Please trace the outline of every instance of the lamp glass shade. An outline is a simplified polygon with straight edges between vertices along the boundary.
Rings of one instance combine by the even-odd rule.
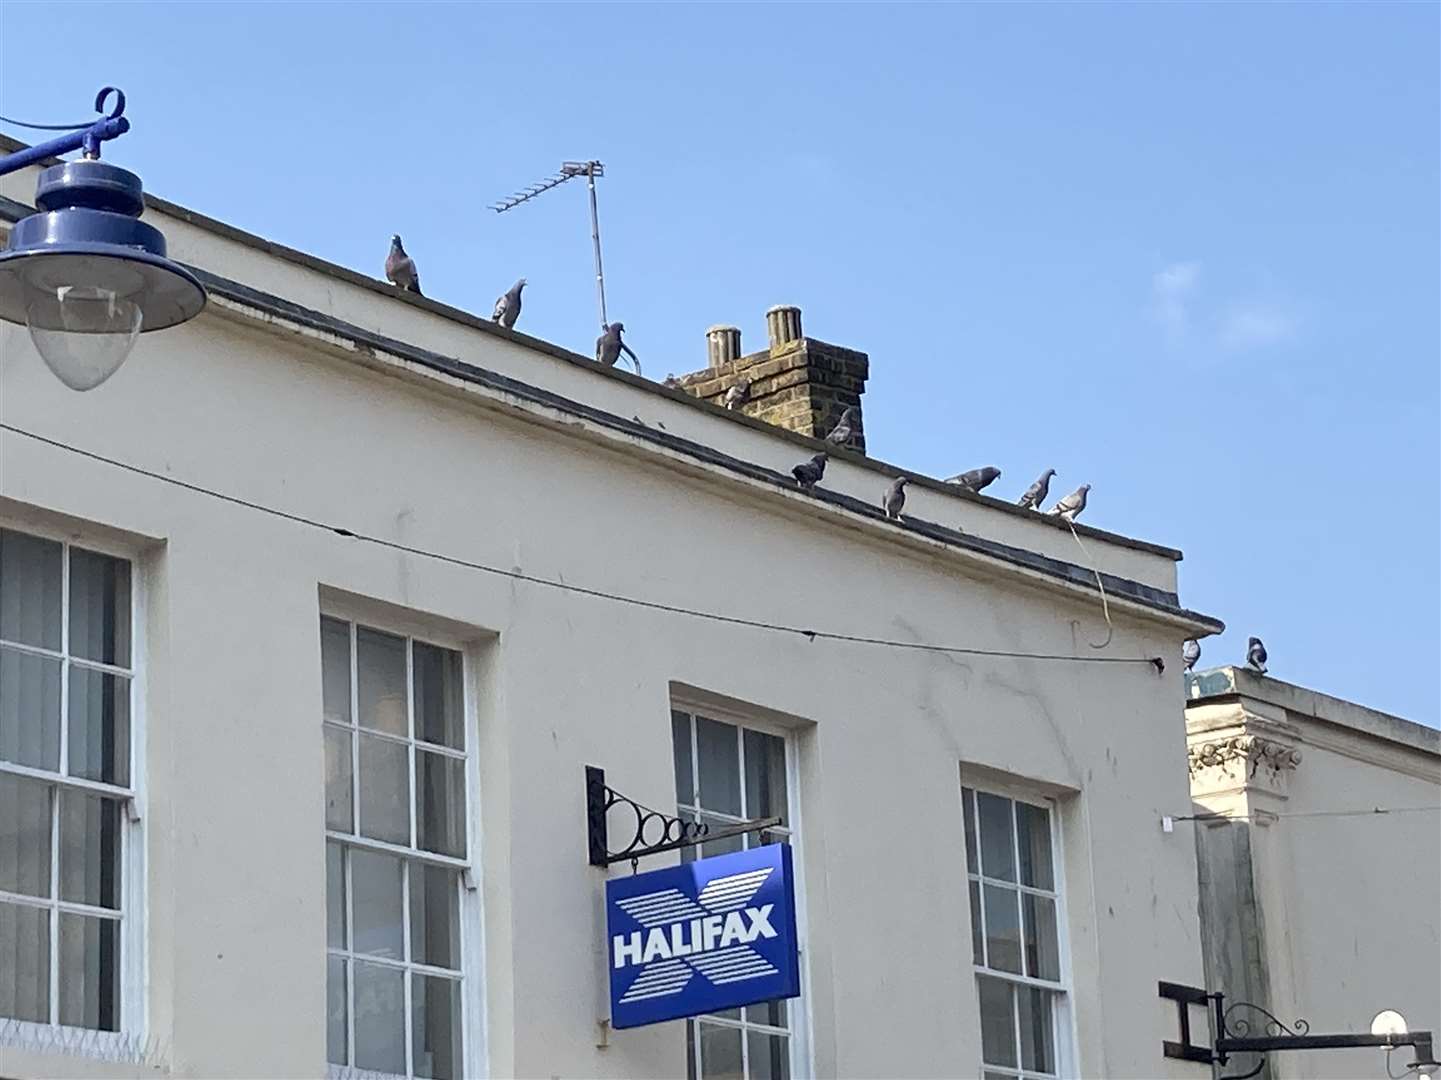
[[[49,292],[34,291],[27,307],[26,322],[32,340],[45,363],[66,386],[78,391],[93,389],[113,375],[130,353],[142,328],[142,311],[136,303],[111,289],[92,285],[63,285]]]

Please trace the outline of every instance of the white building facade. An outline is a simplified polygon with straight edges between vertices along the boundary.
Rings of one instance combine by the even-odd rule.
[[[191,324],[144,338],[119,374],[86,395],[62,387],[18,327],[0,326],[0,1010],[0,1076],[298,1077],[319,1075],[662,1077],[1195,1077],[1205,1071],[1161,1055],[1172,1025],[1156,983],[1203,981],[1194,846],[1158,823],[1188,806],[1180,640],[1219,628],[1178,602],[1174,552],[1080,526],[1086,554],[1058,521],[917,479],[902,522],[886,521],[876,502],[895,470],[853,453],[836,454],[816,495],[798,491],[787,473],[819,444],[713,406],[158,202],[148,211],[178,259],[205,273],[211,306]],[[585,766],[638,802],[721,824],[775,815],[796,859],[803,994],[792,1000],[625,1031],[609,1031],[601,872],[586,863]],[[34,174],[5,179],[0,217],[23,213]]]

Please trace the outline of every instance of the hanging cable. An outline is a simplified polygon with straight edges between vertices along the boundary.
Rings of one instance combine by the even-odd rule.
[[[1071,533],[1087,562],[1091,564],[1091,568],[1096,579],[1102,602],[1103,612],[1107,626],[1107,635],[1104,641],[1100,643],[1088,642],[1093,649],[1103,649],[1109,646],[1113,638],[1114,628],[1110,615],[1108,602],[1100,571],[1083,543],[1074,527],[1074,520],[1066,518]]]
[[[802,636],[811,641],[824,640],[926,652],[1047,661],[1089,663],[1146,664],[1164,671],[1164,661],[1159,657],[1102,657],[983,649],[972,647],[939,645],[826,631],[688,608],[538,577],[521,571],[492,566],[366,534],[231,495],[93,452],[2,422],[0,429],[58,449],[166,484],[295,523],[389,549],[535,585],[647,609],[727,624]]]
[[[58,125],[32,124],[6,117],[0,115],[0,122],[14,126],[32,130],[49,131],[72,131],[85,129],[90,127],[97,121],[93,120],[73,125]]]

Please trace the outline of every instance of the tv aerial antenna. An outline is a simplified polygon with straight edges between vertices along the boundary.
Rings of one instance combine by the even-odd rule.
[[[598,161],[563,161],[558,173],[547,177],[489,206],[498,214],[512,209],[576,177],[584,176],[587,180],[589,195],[589,205],[601,330],[608,327],[597,203],[595,178],[604,175],[604,165]]]

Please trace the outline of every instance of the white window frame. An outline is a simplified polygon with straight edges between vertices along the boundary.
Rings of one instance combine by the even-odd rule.
[[[705,1014],[700,1018],[709,1024],[742,1029],[742,1067],[749,1072],[749,1041],[743,1034],[750,1030],[789,1037],[790,1077],[794,1080],[810,1076],[814,1053],[810,1006],[810,983],[807,950],[807,909],[803,868],[803,829],[800,794],[799,741],[796,729],[769,722],[746,713],[674,694],[666,718],[678,711],[737,727],[742,816],[736,817],[696,806],[699,783],[697,727],[691,722],[691,760],[693,789],[688,801],[682,802],[677,791],[677,808],[682,812],[700,813],[732,824],[746,820],[744,729],[781,738],[785,745],[788,823],[766,831],[784,834],[792,849],[797,935],[801,988],[800,997],[786,1000],[791,1024],[789,1031],[768,1025]],[[700,1078],[699,1037],[695,1038],[695,1055],[687,1066]],[[670,723],[666,724],[668,741],[672,740]],[[682,1021],[689,1026],[694,1020]]]
[[[477,680],[481,666],[475,653],[477,638],[461,636],[437,620],[400,612],[382,603],[339,597],[324,589],[315,622],[319,634],[321,618],[341,619],[350,625],[350,686],[352,710],[358,702],[358,669],[357,630],[359,626],[407,639],[407,745],[410,770],[410,824],[413,838],[416,826],[414,800],[416,738],[414,728],[414,679],[412,643],[427,644],[457,652],[461,658],[462,713],[464,728],[466,857],[457,858],[359,835],[359,731],[359,717],[352,715],[351,740],[353,835],[324,828],[324,842],[399,857],[403,862],[428,863],[460,871],[460,965],[462,1075],[468,1078],[489,1076],[485,1014],[485,967],[483,895],[479,885],[483,839],[480,820],[479,711]],[[404,982],[404,1019],[407,1057],[405,1074],[388,1074],[355,1066],[327,1063],[327,1076],[333,1080],[365,1080],[392,1076],[402,1080],[413,1071],[411,972],[451,976],[450,970],[429,970],[426,965],[331,949],[326,941],[325,955],[387,966],[408,972]],[[347,979],[347,1057],[354,1062],[354,974]],[[404,951],[409,955],[409,888],[402,887]],[[348,936],[352,898],[350,860],[346,860],[346,916]],[[323,713],[316,731],[322,736],[327,726]],[[323,665],[316,670],[317,679],[322,678]]]
[[[0,892],[0,900],[50,910],[50,1023],[0,1018],[0,1045],[41,1050],[60,1049],[106,1061],[138,1061],[145,1054],[148,1019],[148,967],[145,817],[147,808],[146,760],[147,642],[145,633],[148,593],[147,566],[140,546],[121,543],[97,530],[80,527],[62,528],[42,521],[5,516],[0,518],[0,528],[62,544],[61,613],[61,647],[59,651],[4,640],[6,648],[61,661],[59,771],[55,772],[0,761],[0,772],[114,798],[121,803],[118,856],[120,864],[119,914],[121,959],[119,976],[120,1014],[116,1032],[59,1024],[59,913],[110,917],[109,910],[59,899],[57,869],[59,861],[58,815],[52,802],[51,896],[47,899]],[[68,775],[69,675],[73,663],[85,669],[128,676],[130,740],[129,788]],[[69,656],[71,550],[77,548],[126,561],[130,567],[130,668]]]
[[[1047,811],[1051,845],[1053,892],[1020,883],[1020,858],[1018,833],[1012,808],[1012,851],[1017,880],[1012,883],[982,875],[981,867],[970,867],[963,842],[961,854],[968,882],[979,882],[983,959],[986,947],[984,912],[986,884],[1054,899],[1056,907],[1057,941],[1060,978],[1056,982],[992,968],[972,960],[973,976],[983,975],[1018,986],[1034,987],[1053,993],[1052,1023],[1055,1054],[1055,1074],[1027,1073],[1018,1060],[1015,1068],[986,1064],[978,1051],[978,1076],[989,1073],[1024,1080],[1034,1077],[1063,1080],[1079,1076],[1076,1055],[1077,1040],[1073,980],[1064,869],[1065,864],[1059,800],[1027,786],[971,777],[963,769],[960,787],[964,834],[965,791],[991,795]],[[979,806],[975,808],[977,863],[981,850]],[[1021,1042],[1019,1005],[1015,1007],[1017,1047]],[[1021,909],[1021,949],[1024,956],[1024,913]],[[973,931],[967,920],[967,951],[973,952],[969,936]],[[979,1021],[979,981],[975,979],[977,1015]]]

